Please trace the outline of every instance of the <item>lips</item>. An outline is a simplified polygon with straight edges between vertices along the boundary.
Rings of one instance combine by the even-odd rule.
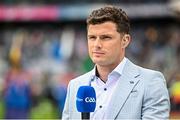
[[[92,53],[96,55],[102,55],[106,53],[102,52],[96,51]]]

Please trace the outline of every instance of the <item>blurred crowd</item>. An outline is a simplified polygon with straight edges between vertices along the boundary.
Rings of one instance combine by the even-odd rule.
[[[23,27],[22,25],[17,25],[16,27],[12,28],[7,27],[1,28],[0,37],[0,80],[0,118],[7,118],[5,119],[14,118],[18,119],[21,118],[61,118],[61,114],[63,109],[64,104],[66,95],[66,89],[69,81],[77,75],[90,69],[89,66],[93,67],[91,62],[88,57],[87,53],[85,32],[78,30],[73,26],[62,26],[56,27],[56,24],[49,28],[49,25],[39,25],[31,27],[32,23],[31,25]]]

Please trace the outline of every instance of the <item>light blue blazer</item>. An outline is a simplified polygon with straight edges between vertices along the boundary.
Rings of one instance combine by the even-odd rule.
[[[118,81],[118,85],[114,92],[112,96],[111,101],[108,107],[108,112],[107,119],[155,119],[164,120],[169,119],[170,105],[169,96],[168,91],[166,86],[166,82],[162,74],[159,72],[143,68],[138,66],[127,60],[122,75]],[[70,81],[69,85],[68,86],[68,90],[64,109],[62,118],[63,120],[72,119],[81,119],[81,113],[77,111],[76,106],[76,97],[77,91],[79,87],[85,85],[89,85],[89,80],[92,74],[92,71],[89,72]]]

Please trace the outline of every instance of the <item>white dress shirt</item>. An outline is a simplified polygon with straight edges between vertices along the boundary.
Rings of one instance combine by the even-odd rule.
[[[124,58],[116,68],[108,75],[108,78],[105,84],[100,78],[96,76],[96,66],[94,69],[93,73],[92,73],[94,77],[94,78],[91,82],[91,86],[94,87],[96,94],[96,107],[94,112],[90,114],[90,118],[93,119],[105,119],[107,114],[108,114],[107,105],[108,107],[110,100],[111,102],[111,97],[114,92],[115,88],[116,88],[117,82],[120,78],[120,77],[122,74],[123,69],[125,64],[127,60],[128,59],[124,57]]]

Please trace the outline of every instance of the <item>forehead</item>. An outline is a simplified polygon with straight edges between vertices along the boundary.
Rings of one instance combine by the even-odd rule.
[[[88,30],[88,34],[92,34],[105,33],[113,33],[117,32],[117,28],[115,23],[111,22],[103,22],[105,23],[95,24],[96,25],[90,24],[87,29]]]

